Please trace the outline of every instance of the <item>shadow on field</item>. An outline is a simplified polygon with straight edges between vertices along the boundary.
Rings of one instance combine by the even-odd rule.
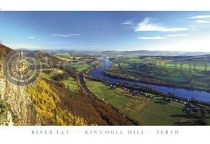
[[[191,121],[179,122],[175,122],[176,125],[185,126],[193,126],[198,125],[196,126],[200,125],[204,126],[207,125],[206,121],[202,119],[198,119],[198,120]]]
[[[157,101],[153,102],[159,104],[164,105],[170,103],[167,101]]]
[[[180,114],[176,114],[172,115],[169,116],[173,117],[180,117],[188,119],[199,119],[200,117],[201,116],[194,115]]]

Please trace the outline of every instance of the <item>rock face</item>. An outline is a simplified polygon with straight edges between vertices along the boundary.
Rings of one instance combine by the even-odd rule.
[[[4,76],[2,68],[2,61],[0,57],[0,97],[4,102],[6,105],[8,113],[7,116],[7,120],[5,121],[9,122],[4,124],[7,125],[12,124],[21,126],[28,125],[41,125],[41,123],[37,113],[29,96],[27,93],[27,86],[19,86],[14,84],[7,80],[8,79]],[[1,50],[2,50],[1,46],[0,49]],[[1,52],[0,54],[1,56]]]
[[[26,90],[27,86],[18,86],[11,83],[6,80],[6,86],[5,90],[4,99],[3,99],[9,108],[11,113],[12,113],[14,125],[22,125],[20,126],[27,125],[40,125],[40,121],[38,117],[38,115],[35,109],[31,100],[28,95]]]

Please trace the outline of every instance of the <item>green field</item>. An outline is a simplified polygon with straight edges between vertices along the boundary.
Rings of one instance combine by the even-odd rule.
[[[78,56],[73,56],[71,54],[67,53],[61,53],[59,54],[55,54],[55,56],[65,61],[70,61],[70,63],[69,64],[75,68],[75,71],[79,72],[88,68],[89,68],[89,65],[85,63],[81,63],[78,61],[82,58]],[[82,61],[84,61],[83,59]],[[71,58],[72,57],[72,60]]]
[[[74,78],[70,77],[68,79],[61,81],[66,87],[68,89],[73,92],[79,93],[79,87],[77,82]],[[43,72],[41,72],[40,76],[43,78],[48,79],[46,80],[54,81],[52,78],[53,75],[57,74],[61,74],[63,71],[59,69],[54,69],[52,73],[51,74],[47,74]]]
[[[130,64],[124,63],[120,63],[121,68],[126,69],[132,69],[132,66]]]
[[[109,103],[118,109],[123,113],[139,123],[141,125],[177,125],[174,123],[178,122],[179,118],[180,117],[173,117],[171,116],[176,114],[179,115],[183,112],[182,111],[183,105],[179,103],[175,102],[171,102],[163,104],[159,103],[161,101],[161,97],[157,98],[158,99],[148,98],[144,96],[144,95],[136,97],[137,96],[133,96],[128,92],[120,88],[112,89],[108,86],[100,82],[91,81],[86,79],[86,84],[92,92],[105,101]]]
[[[66,53],[62,53],[61,54],[57,54],[53,55],[63,60],[68,61],[70,60],[71,54]]]
[[[89,65],[85,64],[82,64],[74,63],[72,64],[75,69],[75,71],[79,72],[88,68],[89,68]]]
[[[71,91],[78,93],[79,93],[80,88],[79,88],[78,84],[74,78],[70,77],[69,78],[69,79],[62,81],[65,85],[66,87],[67,88]]]
[[[62,74],[63,72],[63,71],[57,68],[51,68],[51,70],[50,74],[45,74],[47,73],[41,72],[40,75],[41,77],[49,80],[52,80],[51,77],[56,74]]]
[[[168,81],[179,82],[177,83],[184,82],[185,82],[189,79],[185,76],[156,76],[157,78]]]
[[[136,72],[140,73],[139,77],[143,76],[141,74],[152,77],[156,79],[160,79],[164,81],[171,82],[172,82],[180,86],[184,85],[192,88],[196,88],[204,90],[210,90],[210,82],[209,84],[210,76],[210,60],[208,56],[197,56],[191,57],[187,56],[177,57],[145,56],[122,56],[124,57],[113,58],[115,63],[112,67],[111,70],[124,70],[130,72],[129,79],[133,76],[132,72]],[[138,77],[134,78],[132,79],[138,79]],[[119,73],[121,72],[116,72]]]

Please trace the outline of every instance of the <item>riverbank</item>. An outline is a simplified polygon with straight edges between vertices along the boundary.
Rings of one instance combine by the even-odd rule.
[[[151,93],[155,95],[163,97],[169,101],[175,101],[183,104],[190,103],[197,104],[195,105],[199,104],[207,106],[210,106],[210,103],[199,101],[195,99],[190,99],[181,97],[176,95],[172,93],[164,93],[156,89],[141,85],[140,87],[139,85],[133,86],[132,84],[126,83],[112,83],[105,80],[107,79],[100,78],[96,78],[87,76],[86,78],[90,80],[98,81],[99,82],[103,82],[105,84],[110,86],[114,88],[117,87],[121,87],[119,88],[125,89],[125,88],[131,91],[139,93],[145,92],[143,93]]]
[[[113,62],[107,59],[104,59],[100,58],[100,60],[104,60],[106,62],[100,66],[96,69],[90,71],[88,75],[89,75],[93,78],[99,79],[110,83],[120,84],[121,83],[127,83],[131,86],[133,87],[140,86],[147,86],[148,88],[152,88],[162,92],[166,94],[171,93],[180,98],[189,99],[195,101],[199,103],[204,103],[208,105],[210,104],[210,95],[208,92],[204,91],[198,91],[188,90],[182,87],[173,87],[171,84],[171,87],[161,85],[157,85],[149,83],[145,84],[137,81],[132,81],[124,79],[111,77],[107,76],[103,74],[103,71],[110,69],[110,68],[113,64]]]
[[[114,78],[125,80],[136,82],[140,82],[146,84],[152,84],[160,86],[163,86],[171,88],[183,88],[189,91],[204,91],[210,93],[210,90],[205,89],[197,88],[190,86],[185,85],[181,85],[171,82],[170,83],[156,78],[146,77],[147,76],[141,77],[139,75],[138,79],[132,78],[131,73],[132,75],[132,72],[130,72],[130,75],[129,75],[125,77],[124,75],[120,75],[120,72],[118,71],[106,70],[102,72],[104,75],[109,77]]]

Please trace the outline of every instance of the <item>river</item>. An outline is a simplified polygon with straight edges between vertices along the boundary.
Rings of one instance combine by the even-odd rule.
[[[181,88],[161,86],[152,84],[144,84],[140,82],[136,82],[132,81],[119,79],[115,78],[108,77],[101,73],[103,71],[110,68],[113,64],[113,62],[107,59],[100,57],[99,60],[104,60],[104,63],[102,64],[94,70],[90,71],[90,75],[93,77],[98,78],[96,77],[101,77],[105,79],[109,82],[116,83],[124,82],[128,82],[132,84],[139,85],[145,85],[151,88],[154,88],[165,93],[169,93],[170,92],[176,95],[177,96],[189,99],[193,98],[200,101],[206,102],[210,102],[210,93],[203,91],[192,90],[188,90]]]

